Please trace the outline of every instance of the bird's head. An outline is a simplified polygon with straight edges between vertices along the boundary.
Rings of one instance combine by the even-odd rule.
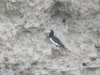
[[[49,33],[49,37],[53,36],[54,35],[54,31],[52,30],[48,30],[50,31],[46,31],[46,33]]]

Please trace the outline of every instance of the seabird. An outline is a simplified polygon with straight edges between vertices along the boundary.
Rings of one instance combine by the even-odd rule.
[[[45,31],[49,33],[49,38],[53,45],[54,46],[59,47],[60,49],[61,52],[61,46],[63,48],[66,48],[64,46],[58,38],[54,36],[54,31],[52,30],[48,30],[50,31]]]

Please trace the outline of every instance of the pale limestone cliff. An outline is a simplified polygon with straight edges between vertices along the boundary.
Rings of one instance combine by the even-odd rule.
[[[0,75],[100,75],[100,1],[98,0],[0,0]],[[45,32],[46,30],[50,30],[50,29],[54,30],[56,36],[59,38],[66,48],[66,49],[61,52],[57,49],[51,46],[51,43],[48,36]]]

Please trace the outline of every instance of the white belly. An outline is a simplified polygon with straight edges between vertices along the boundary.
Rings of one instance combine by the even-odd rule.
[[[59,44],[55,43],[50,37],[50,40],[54,45],[59,46]]]

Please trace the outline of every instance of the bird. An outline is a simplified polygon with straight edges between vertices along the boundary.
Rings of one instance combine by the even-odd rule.
[[[49,38],[53,45],[53,46],[58,47],[60,48],[60,52],[61,51],[61,47],[64,48],[65,48],[65,47],[58,38],[54,35],[54,31],[52,30],[50,30],[45,32],[49,33]]]

